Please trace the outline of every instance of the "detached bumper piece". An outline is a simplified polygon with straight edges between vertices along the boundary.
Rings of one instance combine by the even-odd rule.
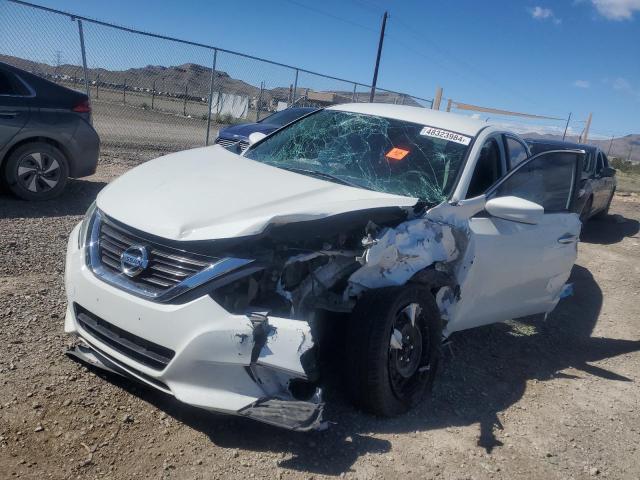
[[[239,411],[238,414],[261,422],[296,431],[306,431],[323,430],[327,428],[327,423],[323,421],[323,417],[324,403],[322,402],[320,392],[312,400],[308,401],[288,400],[284,400],[273,398],[268,398],[262,399],[247,407]]]

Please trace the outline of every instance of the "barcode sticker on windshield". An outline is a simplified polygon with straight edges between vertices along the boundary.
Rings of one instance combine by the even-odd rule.
[[[428,136],[454,142],[465,145],[469,145],[472,138],[451,131],[425,126],[420,133],[421,135]]]

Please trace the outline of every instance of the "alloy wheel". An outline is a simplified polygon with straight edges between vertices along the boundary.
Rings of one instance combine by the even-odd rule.
[[[57,159],[48,153],[40,152],[33,152],[25,155],[19,160],[17,170],[17,181],[25,190],[35,193],[43,193],[55,188],[60,180],[61,171],[60,164]]]

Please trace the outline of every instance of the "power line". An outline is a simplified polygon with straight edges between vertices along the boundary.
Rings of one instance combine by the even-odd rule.
[[[364,29],[369,31],[378,32],[378,30],[374,28],[355,22],[351,20],[311,6],[298,2],[295,0],[283,0],[289,3],[295,5],[299,7],[330,18]]]

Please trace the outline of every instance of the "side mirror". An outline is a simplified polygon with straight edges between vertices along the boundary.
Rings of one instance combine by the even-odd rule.
[[[616,169],[611,167],[604,167],[601,172],[600,175],[602,177],[611,177],[615,176],[616,172]]]
[[[249,144],[252,145],[256,143],[266,137],[267,135],[263,133],[259,132],[254,132],[249,135],[248,140],[249,140]]]
[[[541,221],[544,213],[544,208],[540,205],[535,203],[518,197],[509,196],[497,197],[487,201],[485,205],[485,209],[491,216],[517,222],[531,224],[536,224]]]

